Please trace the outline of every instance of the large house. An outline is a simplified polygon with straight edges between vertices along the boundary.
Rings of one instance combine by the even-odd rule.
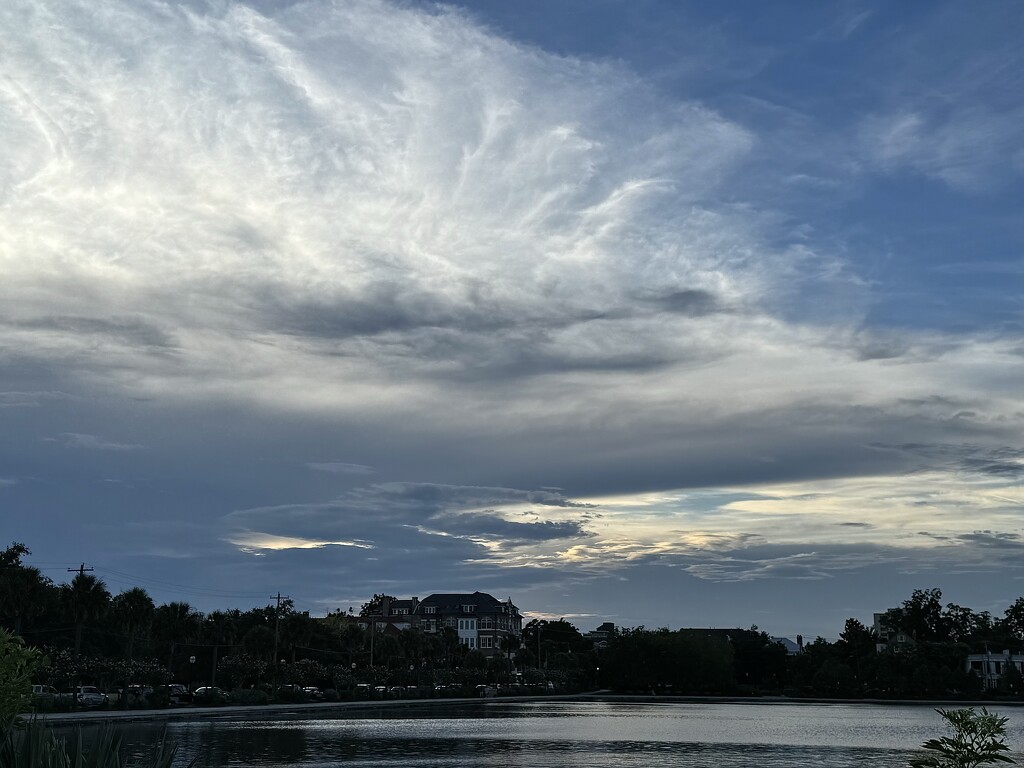
[[[420,601],[416,596],[406,600],[383,599],[378,614],[359,618],[360,623],[367,627],[372,624],[377,632],[391,633],[403,631],[414,627],[431,634],[450,628],[456,632],[461,644],[490,656],[502,653],[502,640],[507,637],[520,638],[522,629],[522,616],[511,600],[501,601],[486,593],[434,593]]]
[[[1024,654],[1013,654],[1007,649],[998,654],[989,652],[968,655],[966,662],[966,671],[975,673],[981,679],[984,690],[989,690],[999,688],[1009,666],[1014,666],[1024,677]]]

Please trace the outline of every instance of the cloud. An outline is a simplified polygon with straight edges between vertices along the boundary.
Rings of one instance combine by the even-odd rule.
[[[1019,126],[1024,113],[1016,110],[1001,114],[981,106],[966,108],[944,117],[918,111],[909,111],[868,117],[861,127],[861,137],[867,151],[882,170],[890,172],[905,168],[939,180],[955,188],[970,192],[986,192],[1004,185],[1008,175],[1022,170],[1014,156],[1019,150]]]
[[[351,547],[366,549],[374,549],[373,545],[356,541],[320,541],[303,539],[294,537],[278,536],[256,532],[249,532],[235,535],[228,539],[231,543],[239,547],[244,551],[252,553],[257,553],[263,550],[312,549],[330,546]]]
[[[338,462],[309,462],[306,466],[312,470],[336,474],[355,475],[369,475],[375,472],[374,468],[366,465]]]
[[[351,546],[389,550],[400,540],[399,550],[406,556],[423,556],[440,546],[461,551],[461,563],[488,557],[499,550],[536,542],[586,538],[591,535],[586,529],[587,519],[579,516],[579,511],[591,508],[551,490],[525,490],[396,482],[351,489],[333,502],[242,510],[229,514],[224,521],[231,530],[225,539],[250,551],[264,549],[301,549],[338,544],[340,535]],[[452,543],[438,543],[447,538]]]
[[[111,441],[97,435],[81,433],[62,433],[60,439],[66,448],[99,451],[112,451],[119,452],[140,450],[143,446],[136,444],[123,443]]]
[[[379,1],[342,6],[308,2],[261,12],[242,5],[207,7],[106,1],[81,14],[5,10],[11,64],[0,111],[18,150],[5,161],[0,240],[5,253],[33,252],[33,258],[5,264],[4,318],[11,346],[30,358],[67,360],[85,378],[158,396],[199,397],[215,393],[313,408],[363,402],[367,391],[401,402],[404,387],[381,387],[382,375],[396,373],[423,398],[434,376],[502,378],[575,372],[629,371],[718,357],[716,316],[727,306],[751,307],[787,274],[794,254],[763,248],[757,214],[718,203],[716,194],[755,141],[748,131],[695,102],[669,105],[625,69],[562,59],[498,40],[451,10],[425,13]],[[346,381],[346,398],[290,385],[295,370]],[[256,394],[246,383],[255,378],[275,383]],[[424,56],[436,57],[428,75],[421,65]]]
[[[1019,534],[1011,533],[994,533],[990,531],[977,531],[969,534],[962,534],[957,538],[963,542],[985,548],[1007,549],[1019,552],[1024,548],[1024,540]]]
[[[487,440],[525,475],[545,450],[519,443],[543,435],[569,478],[588,464],[609,480],[623,456],[597,455],[611,438],[653,487],[672,487],[672,474],[700,459],[685,448],[712,431],[723,456],[732,456],[742,428],[785,451],[801,441],[832,438],[831,410],[846,431],[872,431],[900,401],[934,395],[938,380],[952,397],[990,389],[1014,353],[999,337],[951,339],[941,335],[861,329],[869,288],[837,249],[794,234],[784,215],[741,194],[744,170],[761,137],[753,130],[695,101],[668,98],[622,66],[563,58],[498,38],[458,12],[387,3],[200,6],[107,0],[74,8],[16,1],[0,12],[0,37],[10,63],[0,91],[0,120],[15,149],[3,158],[0,250],[5,280],[0,290],[7,353],[23,367],[58,368],[76,394],[149,400],[186,412],[207,404],[350,425],[377,420],[376,434],[431,435],[435,446]],[[983,425],[1008,416],[1009,397],[995,396],[973,410]],[[817,468],[815,461],[776,462],[782,472]]]
[[[34,408],[56,400],[74,400],[74,397],[66,393],[54,391],[8,391],[0,393],[0,408]]]

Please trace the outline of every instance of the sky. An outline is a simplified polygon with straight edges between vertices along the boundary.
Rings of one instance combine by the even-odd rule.
[[[775,635],[835,638],[848,616],[865,621],[921,588],[941,587],[946,600],[998,615],[1024,591],[1024,201],[1024,5],[1007,2],[677,2],[673,0],[529,0],[440,4],[408,0],[8,0],[0,5],[0,541],[28,543],[34,563],[58,583],[83,561],[114,591],[143,585],[157,601],[186,600],[201,610],[266,604],[278,591],[315,615],[359,605],[377,591],[405,597],[475,589],[513,600],[528,617],[566,618],[586,631],[603,622],[654,627],[757,626]]]

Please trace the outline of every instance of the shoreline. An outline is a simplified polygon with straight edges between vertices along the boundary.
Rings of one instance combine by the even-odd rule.
[[[152,722],[173,722],[195,720],[230,720],[304,714],[308,713],[389,709],[405,707],[432,707],[454,705],[530,702],[590,701],[616,703],[653,703],[807,705],[824,704],[828,705],[917,706],[934,708],[995,707],[1022,707],[1024,701],[979,700],[975,701],[956,700],[876,699],[795,698],[776,696],[754,697],[720,696],[679,696],[636,694],[615,694],[605,690],[584,693],[544,696],[473,697],[426,699],[406,699],[285,704],[243,705],[126,710],[103,710],[37,714],[27,713],[22,717],[35,717],[42,722],[59,727],[111,723]]]

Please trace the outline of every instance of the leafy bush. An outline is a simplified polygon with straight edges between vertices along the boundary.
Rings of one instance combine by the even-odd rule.
[[[340,700],[340,696],[338,690],[331,688],[327,688],[323,693],[323,700],[327,702],[336,702]]]
[[[954,735],[926,741],[922,747],[932,753],[909,761],[912,768],[974,768],[980,765],[998,762],[1012,763],[1016,762],[1005,754],[1009,749],[1005,742],[1005,726],[1008,719],[989,713],[983,706],[979,714],[974,708],[954,710],[937,710]]]
[[[22,638],[0,628],[0,722],[11,719],[27,709],[31,690],[31,677],[39,663],[39,653],[34,649],[26,648]]]
[[[155,689],[145,697],[146,706],[150,708],[167,708],[170,704],[170,695],[169,690],[165,687],[161,687]]]
[[[258,689],[235,689],[229,695],[229,699],[230,703],[240,705],[261,705],[269,703],[270,699],[269,695],[266,691]]]
[[[309,701],[309,697],[305,692],[298,688],[285,686],[279,689],[276,696],[276,701],[284,703],[303,703]]]

